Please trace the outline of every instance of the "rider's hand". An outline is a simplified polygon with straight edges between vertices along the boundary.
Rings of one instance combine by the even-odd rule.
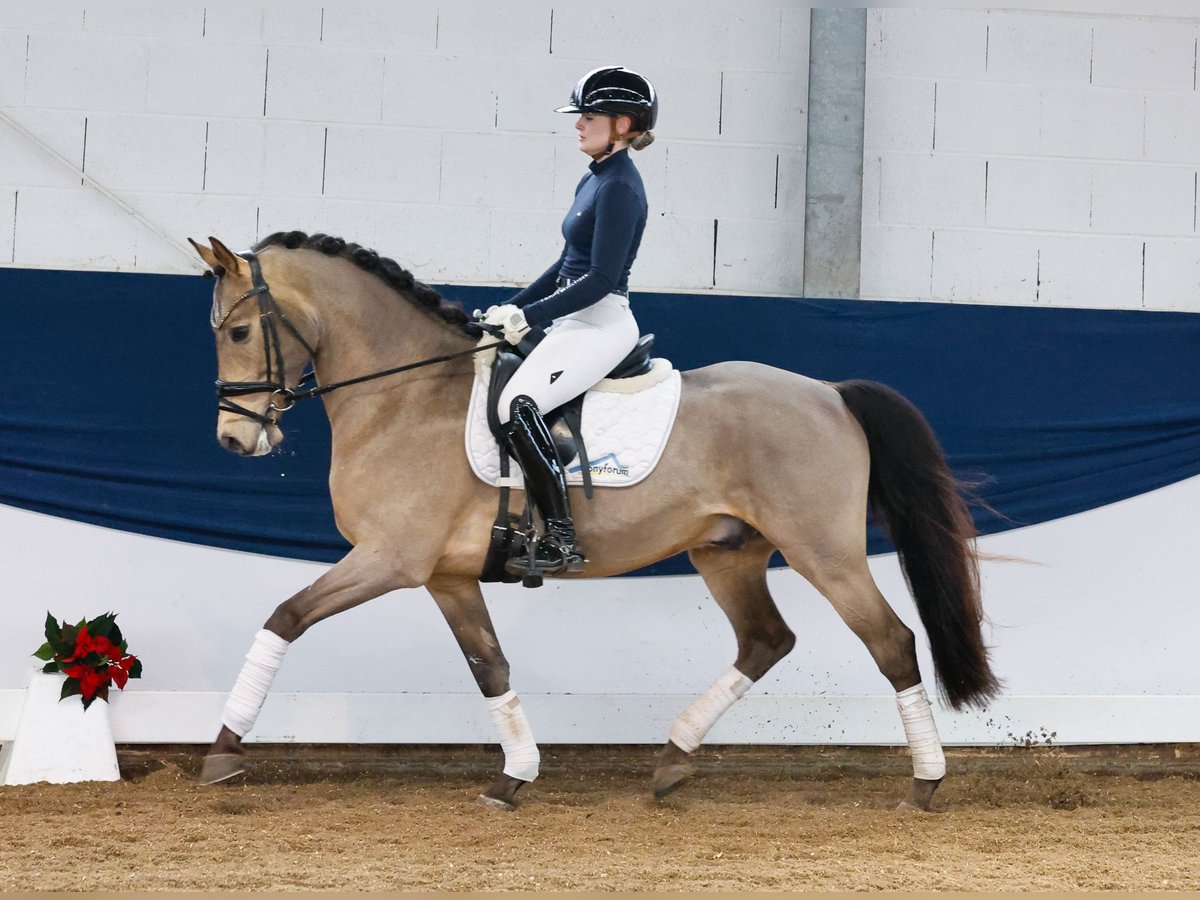
[[[530,327],[527,323],[522,310],[511,303],[499,306],[494,306],[488,309],[481,319],[483,324],[503,329],[505,340],[513,345],[517,345],[530,332]]]

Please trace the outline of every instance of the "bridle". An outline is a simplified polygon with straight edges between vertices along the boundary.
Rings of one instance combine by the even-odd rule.
[[[210,324],[218,331],[242,302],[252,297],[257,297],[264,352],[266,381],[231,382],[218,379],[215,383],[219,410],[247,417],[267,426],[277,425],[280,415],[293,407],[298,401],[325,394],[341,388],[474,354],[505,345],[504,340],[475,346],[466,350],[439,356],[334,383],[302,389],[288,388],[277,320],[289,331],[306,351],[311,362],[316,352],[275,300],[262,274],[261,266],[256,254],[248,251],[239,254],[250,266],[252,287],[236,299],[218,320],[215,304]],[[228,398],[270,393],[267,413],[257,413]],[[311,370],[300,379],[300,387],[316,378]]]

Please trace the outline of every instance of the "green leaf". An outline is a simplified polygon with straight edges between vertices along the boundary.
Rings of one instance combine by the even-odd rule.
[[[78,638],[78,626],[64,624],[61,633],[61,638],[58,644],[58,650],[68,656],[72,654]]]
[[[48,661],[52,659],[55,653],[54,649],[49,642],[46,642],[32,655],[43,661]]]
[[[45,624],[45,635],[49,643],[56,644],[61,641],[62,633],[61,627],[53,615],[48,612]]]
[[[58,662],[53,661],[46,664],[41,671],[45,674],[51,674],[60,671]]]
[[[88,631],[90,635],[109,637],[114,624],[116,613],[108,612],[92,620],[88,625]]]
[[[114,645],[122,646],[125,642],[123,636],[119,627],[114,622],[107,636]]]
[[[60,694],[60,701],[69,697],[82,694],[81,685],[77,679],[67,678],[64,682],[62,690]]]
[[[82,698],[83,709],[86,711],[97,698],[94,694],[92,698]]]
[[[130,678],[140,678],[142,675],[142,663],[140,659],[137,659],[132,665],[128,673]]]

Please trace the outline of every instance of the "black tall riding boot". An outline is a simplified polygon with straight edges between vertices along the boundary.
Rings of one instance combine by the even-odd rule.
[[[512,401],[510,422],[503,427],[510,451],[521,467],[528,495],[540,513],[545,524],[545,532],[537,542],[532,569],[538,574],[557,574],[582,571],[587,560],[577,543],[567,494],[566,473],[556,453],[551,435],[535,404],[529,397],[522,395]],[[511,573],[524,575],[531,572],[527,546],[525,555],[513,558],[506,566]]]

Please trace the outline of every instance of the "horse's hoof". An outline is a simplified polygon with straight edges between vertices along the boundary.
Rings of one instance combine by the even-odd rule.
[[[903,800],[897,805],[896,810],[900,812],[911,812],[927,814],[941,814],[945,810],[922,807],[915,804],[908,800]]]
[[[904,800],[898,805],[897,810],[902,811],[912,811],[928,813],[941,812],[933,808],[933,795],[943,779],[930,780],[913,778],[910,799]]]
[[[201,786],[212,785],[226,780],[245,772],[244,762],[245,758],[243,754],[219,753],[204,757],[203,765],[199,780]]]
[[[682,786],[694,774],[694,767],[687,763],[678,763],[660,767],[655,771],[653,783],[653,791],[655,799],[662,799]]]
[[[514,812],[516,809],[516,804],[500,798],[492,797],[481,793],[476,800],[477,804],[506,812]]]

